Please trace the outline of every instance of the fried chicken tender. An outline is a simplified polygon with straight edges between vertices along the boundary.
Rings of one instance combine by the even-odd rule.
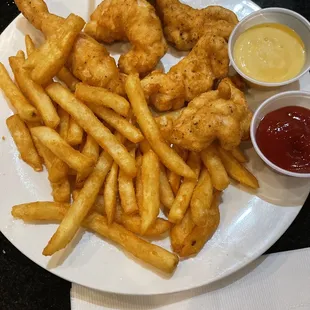
[[[144,74],[149,72],[154,69],[160,59],[167,52],[167,45],[163,33],[160,20],[155,13],[155,8],[145,0],[104,0],[97,8],[91,16],[91,21],[85,26],[85,32],[93,37],[97,40],[107,43],[112,43],[116,41],[128,41],[132,44],[130,51],[120,56],[119,63],[119,67],[121,71],[127,74],[134,73],[140,73]]]
[[[125,94],[122,81],[122,77],[117,67],[114,59],[110,56],[105,47],[86,34],[81,32],[78,36],[73,47],[66,65],[77,78],[90,85],[106,88],[121,95]],[[15,0],[16,5],[21,12],[35,28],[42,31],[45,37],[48,37],[54,33],[57,28],[61,27],[65,19],[59,16],[49,13],[47,6],[43,0]]]
[[[184,106],[185,102],[188,102],[203,93],[212,89],[215,79],[222,79],[228,75],[229,64],[228,49],[227,42],[221,37],[214,35],[207,34],[202,37],[195,46],[190,53],[177,64],[171,68],[167,74],[156,71],[153,72],[142,80],[142,85],[146,97],[149,103],[153,104],[159,111],[167,111],[171,109],[178,109]]]
[[[241,140],[245,140],[249,139],[250,122],[252,117],[252,113],[249,109],[244,94],[233,84],[229,78],[225,78],[220,83],[217,90],[204,93],[197,97],[188,104],[188,106],[180,111],[171,112],[156,118],[158,124],[162,134],[167,141],[181,147],[192,151],[199,152],[208,147],[213,141],[218,140],[221,146],[227,150],[231,150],[240,144]]]
[[[162,22],[166,39],[179,50],[189,50],[193,48],[201,36],[206,33],[214,34],[223,37],[227,40],[234,27],[238,22],[237,16],[231,11],[220,6],[209,6],[203,9],[195,9],[185,4],[180,3],[178,0],[156,0],[156,8]]]

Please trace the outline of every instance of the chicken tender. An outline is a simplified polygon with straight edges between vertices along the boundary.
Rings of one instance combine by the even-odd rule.
[[[155,13],[155,9],[145,0],[104,0],[97,8],[91,16],[91,21],[86,25],[85,32],[93,37],[97,40],[107,43],[112,43],[116,41],[128,41],[132,44],[130,51],[120,56],[119,63],[119,67],[121,71],[127,74],[134,73],[140,73],[144,74],[149,72],[154,69],[158,62],[167,50],[167,45],[163,33],[160,20]]]
[[[217,90],[204,93],[197,97],[189,103],[187,107],[178,112],[171,112],[166,115],[160,116],[156,119],[162,134],[167,141],[181,147],[192,151],[199,152],[208,147],[213,141],[218,140],[222,147],[227,150],[231,150],[240,144],[241,140],[245,140],[249,139],[250,124],[253,113],[249,110],[244,94],[237,88],[234,85],[229,78],[225,78],[220,83]]]
[[[207,34],[202,37],[195,46],[190,53],[177,64],[171,68],[167,74],[161,73],[157,71],[153,72],[142,80],[142,86],[148,102],[152,104],[160,111],[167,111],[171,109],[178,109],[184,106],[185,102],[188,102],[203,93],[212,89],[215,80],[225,78],[228,74],[229,64],[228,49],[227,42],[221,37],[214,35]]]
[[[124,90],[122,80],[122,78],[114,60],[103,46],[85,33],[80,33],[77,38],[73,47],[66,65],[77,78],[90,85],[106,88],[119,94],[124,95]],[[17,7],[33,26],[42,31],[46,38],[54,33],[57,28],[61,27],[65,19],[59,16],[49,13],[47,6],[43,0],[15,0]]]
[[[166,39],[179,50],[188,50],[192,49],[200,38],[206,33],[208,33],[224,37],[227,41],[234,27],[238,22],[237,16],[231,11],[220,6],[209,6],[203,9],[195,9],[185,4],[180,3],[178,0],[156,0],[156,8],[162,22]]]

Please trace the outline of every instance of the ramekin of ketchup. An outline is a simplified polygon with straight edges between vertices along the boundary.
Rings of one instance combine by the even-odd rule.
[[[310,177],[310,92],[294,91],[281,93],[270,98],[263,103],[256,111],[253,117],[251,127],[251,137],[254,148],[265,163],[278,172],[291,176],[298,177]]]

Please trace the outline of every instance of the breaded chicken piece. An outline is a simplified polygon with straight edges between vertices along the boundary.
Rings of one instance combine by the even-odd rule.
[[[86,34],[81,32],[78,36],[73,47],[66,65],[77,78],[90,85],[106,88],[123,96],[125,93],[120,73],[113,58],[109,54],[102,44],[99,43]],[[42,31],[46,38],[55,32],[57,28],[61,27],[65,19],[59,16],[49,13],[47,6],[43,0],[15,0],[17,7],[33,26]]]
[[[91,21],[85,26],[85,32],[93,37],[97,40],[107,43],[112,43],[116,41],[128,41],[132,44],[130,51],[120,56],[119,63],[119,67],[121,71],[127,74],[134,73],[140,73],[145,74],[154,69],[158,62],[167,50],[167,45],[163,33],[160,20],[155,13],[155,8],[145,0],[104,0],[97,8],[91,16]]]
[[[157,71],[153,72],[142,80],[142,86],[147,100],[152,104],[160,111],[167,111],[171,109],[178,109],[184,106],[185,102],[188,102],[203,93],[212,89],[215,79],[222,79],[228,75],[229,64],[228,49],[227,42],[221,37],[208,34],[202,37],[188,55],[182,59],[179,63],[172,67],[167,74],[161,73]]]
[[[238,22],[237,16],[231,11],[220,6],[209,6],[203,9],[195,9],[185,4],[180,3],[179,0],[156,0],[156,8],[162,22],[166,39],[179,50],[189,50],[193,48],[201,36],[206,33],[209,33],[224,37],[227,41],[234,27]]]
[[[227,150],[231,150],[240,144],[241,140],[247,140],[249,136],[250,125],[252,114],[248,107],[244,94],[237,88],[234,85],[229,78],[225,78],[220,83],[217,90],[204,93],[190,102],[187,107],[178,112],[171,112],[156,118],[158,124],[162,134],[167,141],[188,150],[199,152],[208,147],[213,141],[218,140],[222,147]]]

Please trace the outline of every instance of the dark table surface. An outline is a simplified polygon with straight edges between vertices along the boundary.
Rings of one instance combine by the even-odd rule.
[[[36,310],[53,309],[57,310],[70,309],[70,283],[55,276],[38,266],[23,255],[0,233],[0,310],[21,310]],[[268,251],[268,253],[290,250],[307,247],[310,247],[310,199],[309,196],[302,210],[291,226],[286,232]],[[266,7],[275,6],[288,8],[296,11],[303,15],[310,20],[310,0],[257,0],[256,3],[262,7]],[[2,32],[5,28],[19,13],[13,0],[4,1],[2,0],[0,4],[0,32]]]

